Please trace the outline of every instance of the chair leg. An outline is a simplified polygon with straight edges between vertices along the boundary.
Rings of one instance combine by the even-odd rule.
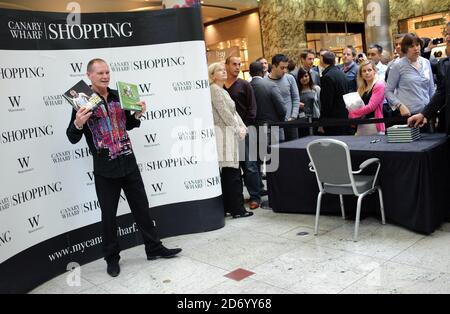
[[[319,220],[321,205],[321,199],[323,194],[324,194],[323,192],[319,192],[317,200],[316,213],[315,222],[315,226],[314,235],[318,235]]]
[[[340,199],[340,203],[341,209],[342,217],[345,221],[345,210],[343,198],[343,195],[339,195]]]
[[[386,223],[385,220],[384,203],[383,200],[382,191],[380,186],[377,187],[378,191],[380,204],[380,208],[382,220],[382,224],[384,225]]]
[[[354,239],[354,243],[358,241],[358,235],[360,219],[361,206],[363,198],[365,195],[366,194],[361,194],[358,198],[357,203],[357,207],[355,221]]]

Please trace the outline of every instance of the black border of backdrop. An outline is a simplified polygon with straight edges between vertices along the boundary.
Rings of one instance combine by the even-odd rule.
[[[133,21],[133,38],[124,38],[81,40],[53,40],[44,38],[40,40],[13,40],[9,31],[8,22],[12,20],[50,24],[66,24],[67,13],[54,13],[12,10],[0,9],[0,50],[50,50],[108,48],[160,44],[176,42],[204,40],[200,8],[185,8],[131,13],[97,13],[81,14],[81,24],[106,23],[121,23]],[[67,266],[71,261],[82,265],[102,257],[101,243],[85,249],[83,253],[71,253],[63,256],[51,262],[49,255],[82,242],[101,236],[100,222],[55,237],[40,243],[21,252],[0,264],[0,293],[23,293],[31,290],[46,281],[65,272]],[[152,213],[157,223],[157,228],[161,238],[184,234],[209,231],[221,228],[225,225],[222,196],[210,199],[166,205],[152,208]],[[121,248],[126,249],[143,243],[139,231],[119,237]],[[134,221],[131,213],[118,217],[118,226],[123,229],[132,226]],[[146,258],[143,249],[142,258]]]
[[[58,25],[67,25],[67,13],[55,13],[13,10],[0,9],[0,49],[11,50],[50,50],[106,48],[136,46],[200,40],[204,40],[203,28],[200,8],[184,8],[132,13],[87,13],[81,14],[81,25],[126,23],[132,21],[132,38],[125,37],[103,38],[95,38],[94,30],[89,33],[89,41],[84,38],[79,40],[75,39],[52,39],[53,33],[49,29],[58,30]],[[39,23],[45,27],[43,38],[36,40],[23,40],[11,38],[9,21],[16,21],[34,23]],[[74,32],[78,37],[78,26]],[[128,31],[127,26],[123,30]]]

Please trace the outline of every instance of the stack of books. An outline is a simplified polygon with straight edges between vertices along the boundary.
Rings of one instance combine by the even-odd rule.
[[[395,125],[393,126],[388,128],[387,131],[388,142],[393,143],[405,143],[412,142],[416,140],[420,139],[420,132],[418,127],[414,127],[412,128],[407,125]]]

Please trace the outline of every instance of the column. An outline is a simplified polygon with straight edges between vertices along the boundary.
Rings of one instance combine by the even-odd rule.
[[[367,47],[372,44],[378,44],[383,47],[383,49],[392,53],[393,51],[391,27],[390,26],[390,13],[389,0],[363,0],[363,4],[365,25],[365,29],[366,43]]]

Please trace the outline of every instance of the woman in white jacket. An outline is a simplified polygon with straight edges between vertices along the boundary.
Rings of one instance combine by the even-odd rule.
[[[254,213],[246,211],[244,206],[243,189],[239,164],[239,140],[243,140],[247,132],[247,128],[236,111],[235,104],[223,86],[227,78],[227,74],[224,63],[213,63],[208,68],[215,129],[218,154],[219,164],[221,171],[221,179],[223,199],[225,214],[230,213],[235,218],[252,216]]]

